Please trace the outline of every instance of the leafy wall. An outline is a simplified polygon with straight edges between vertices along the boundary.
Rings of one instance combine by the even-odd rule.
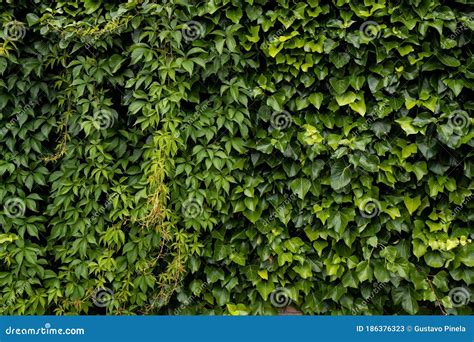
[[[407,0],[265,1],[261,0],[163,1],[18,1],[2,4],[0,42],[0,225],[0,289],[2,314],[108,313],[113,314],[274,314],[288,306],[309,314],[468,314],[474,279],[472,238],[474,154],[473,96],[474,60],[472,49],[474,14],[467,1]]]

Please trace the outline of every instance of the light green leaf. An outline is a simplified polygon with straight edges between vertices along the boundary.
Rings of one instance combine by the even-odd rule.
[[[405,195],[404,198],[404,202],[406,207],[411,215],[412,215],[421,204],[421,197],[419,196],[417,196],[413,198],[411,198],[407,195]]]

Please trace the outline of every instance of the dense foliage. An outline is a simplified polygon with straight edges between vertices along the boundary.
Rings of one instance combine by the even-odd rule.
[[[472,49],[474,18],[467,0],[351,0],[315,1],[214,0],[206,1],[176,0],[112,2],[99,0],[73,1],[7,1],[1,9],[0,56],[0,225],[0,292],[3,314],[109,313],[114,314],[273,314],[288,304],[307,314],[470,314],[469,299],[474,284],[472,232],[474,176],[473,125],[474,56]]]

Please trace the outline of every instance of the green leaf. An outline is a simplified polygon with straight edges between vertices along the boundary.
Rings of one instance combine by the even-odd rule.
[[[409,196],[405,195],[404,198],[404,203],[410,214],[411,215],[416,211],[421,204],[421,197],[419,196],[413,197],[415,198],[410,198]]]
[[[301,265],[294,266],[293,269],[294,271],[304,279],[307,279],[312,277],[312,272],[311,265],[308,263],[306,262]]]
[[[238,24],[239,22],[242,17],[242,10],[239,8],[230,8],[226,11],[226,15],[233,23]]]
[[[270,44],[269,47],[269,54],[271,57],[275,57],[283,48],[283,43],[278,43],[280,44]]]
[[[424,259],[427,265],[434,268],[440,268],[444,266],[445,262],[445,261],[443,257],[439,252],[435,251],[430,251],[425,254],[424,255]]]
[[[18,236],[17,236],[13,234],[0,234],[0,244],[2,244],[6,242],[10,243],[18,239]]]
[[[408,117],[401,117],[403,118],[396,119],[395,122],[399,123],[401,127],[406,133],[408,135],[412,134],[416,134],[420,131],[417,129],[412,125],[413,119]]]
[[[374,269],[374,275],[377,281],[383,283],[388,282],[390,279],[390,274],[386,267],[382,262],[378,261],[377,261],[373,264],[375,264]]]
[[[248,308],[243,304],[242,303],[236,304],[238,305],[228,303],[226,305],[229,312],[232,316],[236,316],[247,315],[251,312],[249,308]]]
[[[393,289],[393,296],[395,304],[401,304],[404,310],[405,310],[412,315],[418,313],[418,304],[415,296],[415,292],[408,286],[401,286]]]
[[[346,272],[342,279],[342,283],[344,287],[347,287],[358,288],[359,280],[354,275],[353,271],[350,271],[350,270]]]
[[[413,247],[413,254],[418,258],[422,257],[425,253],[426,253],[427,249],[426,245],[421,240],[417,239],[413,239],[412,243]]]
[[[267,270],[259,270],[258,272],[259,276],[263,279],[268,280],[268,274]]]
[[[320,109],[323,99],[323,94],[321,93],[312,93],[308,98],[309,102],[318,109]]]
[[[352,103],[349,104],[350,108],[358,113],[362,116],[364,116],[366,112],[366,107],[365,100],[363,95],[359,96],[358,94],[358,99],[360,99],[356,102]]]
[[[221,269],[213,267],[208,266],[205,268],[205,272],[207,276],[207,282],[212,284],[213,283],[217,282],[219,280],[224,280],[224,271]]]
[[[361,283],[367,280],[371,281],[373,277],[373,271],[371,267],[370,266],[369,261],[366,260],[359,263],[356,269],[356,274]]]
[[[351,182],[351,173],[348,165],[347,167],[343,162],[339,161],[338,161],[332,166],[331,170],[331,174],[330,178],[331,186],[334,190],[338,190],[344,187]]]
[[[348,92],[342,95],[336,95],[335,97],[337,102],[339,106],[342,106],[350,104],[356,101],[357,97],[356,94],[351,91]]]
[[[269,281],[259,281],[256,286],[257,290],[265,301],[267,300],[269,295],[273,292],[275,288],[273,282]]]
[[[246,258],[242,255],[234,253],[233,252],[230,256],[230,259],[237,264],[241,266],[245,266],[246,264]]]
[[[304,198],[311,187],[311,181],[305,178],[298,178],[291,181],[290,186],[291,190],[301,199],[305,199]]]
[[[38,23],[40,19],[39,18],[36,14],[32,13],[28,13],[26,16],[26,21],[27,19],[28,24],[30,27]]]

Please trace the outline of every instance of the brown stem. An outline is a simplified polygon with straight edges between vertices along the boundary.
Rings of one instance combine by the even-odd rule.
[[[434,294],[435,295],[437,304],[441,311],[443,315],[447,315],[447,311],[446,313],[444,306],[441,303],[432,284],[432,283],[428,276],[427,278],[426,278],[430,286],[430,287]]]

